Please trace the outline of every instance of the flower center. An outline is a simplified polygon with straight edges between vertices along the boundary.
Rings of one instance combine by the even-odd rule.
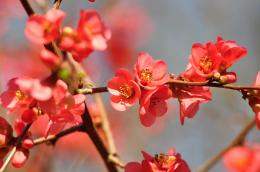
[[[175,162],[176,158],[175,156],[171,155],[166,155],[162,153],[158,154],[155,155],[155,160],[162,166],[170,166]]]
[[[200,58],[200,63],[199,61],[200,69],[201,70],[205,73],[210,73],[212,69],[213,63],[211,59],[207,56],[204,56]]]
[[[15,97],[20,101],[24,99],[26,95],[20,90],[17,90],[15,93]]]
[[[120,86],[119,89],[120,94],[126,98],[130,98],[133,94],[134,92],[132,87],[130,86],[125,84],[125,85]]]
[[[150,69],[146,68],[142,70],[141,73],[140,79],[144,82],[146,83],[151,81],[152,79],[152,71],[151,73]]]

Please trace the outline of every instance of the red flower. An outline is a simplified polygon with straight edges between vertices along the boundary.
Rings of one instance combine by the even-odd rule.
[[[59,41],[59,47],[64,50],[70,52],[75,60],[79,62],[80,62],[90,54],[93,50],[91,46],[89,41],[85,40],[78,32],[77,30],[73,30],[73,29],[69,27],[65,27],[63,30],[62,36]]]
[[[82,9],[80,12],[80,18],[77,30],[78,30],[79,34],[86,40],[89,41],[92,48],[92,49],[97,50],[105,50],[107,47],[107,41],[110,39],[111,35],[111,31],[106,28],[97,12],[93,10],[83,11]]]
[[[134,71],[136,79],[139,85],[145,88],[146,89],[155,89],[156,87],[157,86],[162,85],[166,83],[168,79],[167,74],[167,67],[166,63],[162,60],[153,60],[151,56],[147,53],[140,53],[138,57],[138,60],[134,67]]]
[[[52,97],[48,100],[39,102],[39,106],[43,113],[47,114],[49,117],[49,121],[50,119],[49,125],[46,130],[46,135],[50,133],[55,133],[63,129],[67,123],[76,124],[74,123],[79,123],[81,119],[80,118],[84,111],[84,106],[85,96],[81,94],[73,95],[70,94],[68,90],[68,86],[62,80],[58,80],[54,88],[53,89],[53,93]]]
[[[180,154],[176,153],[175,153],[174,149],[170,149],[168,155],[162,153],[154,155],[156,156],[154,157],[153,157],[145,152],[141,152],[143,153],[144,161],[143,159],[142,163],[135,162],[131,162],[127,164],[125,168],[125,172],[190,172],[190,170],[186,162],[182,159]]]
[[[259,172],[260,170],[260,146],[258,145],[255,145],[251,146],[238,146],[231,149],[225,154],[223,158],[224,164],[228,171],[231,172]]]
[[[47,65],[46,66],[52,69],[56,69],[61,63],[61,60],[57,55],[50,51],[46,49],[43,49],[41,52],[40,57],[43,63]]]
[[[0,95],[0,104],[4,107],[10,111],[19,110],[24,108],[28,108],[31,105],[35,104],[35,100],[44,101],[50,99],[52,95],[52,90],[48,87],[42,85],[40,81],[41,80],[29,78],[13,78],[15,79],[11,79],[8,83],[8,89]]]
[[[120,111],[124,111],[130,107],[131,106],[133,106],[136,101],[140,98],[140,94],[141,94],[140,88],[136,82],[133,79],[129,71],[125,69],[121,68],[116,73],[115,77],[112,78],[108,83],[108,91],[112,94],[111,101],[110,101],[113,108]]]
[[[107,47],[107,42],[110,38],[111,36],[111,32],[104,25],[98,13],[92,10],[86,11],[81,10],[79,23],[77,29],[75,30],[69,27],[65,27],[63,30],[62,36],[59,41],[59,45],[61,49],[65,50],[70,52],[75,60],[79,62],[86,58],[89,54],[95,50],[99,50],[102,51],[106,49]]]
[[[13,137],[13,130],[11,126],[4,118],[0,117],[0,146],[1,148],[6,146],[10,141]]]
[[[174,94],[172,95],[177,98],[180,104],[180,118],[181,124],[184,124],[184,121],[185,117],[192,118],[193,118],[199,109],[200,102],[201,103],[202,103],[210,101],[212,97],[209,87],[203,86],[174,86],[173,84],[172,89]],[[198,74],[195,72],[193,67],[189,64],[186,69],[184,73],[181,74],[179,78],[181,79],[190,81],[194,81],[194,78],[199,78]]]
[[[210,42],[208,43],[205,44],[205,45],[198,43],[193,44],[192,49],[192,54],[189,59],[192,66],[195,70],[195,71],[199,76],[203,78],[203,80],[207,80],[208,78],[212,77],[215,72],[218,72],[219,66],[221,62],[221,58],[219,53],[217,52],[217,48],[215,44]]]
[[[0,137],[1,144],[0,153],[0,166],[2,166],[4,157],[5,157],[12,148],[13,145],[15,141],[15,139],[13,136],[13,130],[9,123],[3,119],[1,116],[0,119]],[[22,167],[25,163],[28,158],[29,154],[29,150],[32,146],[33,148],[33,142],[30,137],[29,133],[26,133],[25,138],[22,142],[21,146],[17,148],[17,149],[14,155],[11,160],[12,165],[15,167]],[[26,124],[24,123],[20,120],[16,120],[15,123],[15,129],[18,136],[21,135],[22,131],[23,131]],[[4,140],[2,139],[5,138]]]
[[[255,112],[255,116],[256,122],[258,129],[260,129],[260,91],[258,90],[251,90],[253,91],[249,91],[249,95],[248,100],[249,100],[249,104],[254,112]],[[259,71],[256,78],[254,85],[255,86],[259,86],[260,88],[260,71]]]
[[[51,42],[58,38],[60,31],[59,33],[61,23],[65,15],[61,10],[57,10],[53,9],[49,11],[44,15],[34,15],[30,16],[27,22],[26,28],[25,31],[26,36],[32,41],[38,43],[42,43],[46,44]]]
[[[189,75],[191,79],[193,75],[194,76],[199,76],[194,78],[193,80],[198,81],[204,81],[209,79],[213,77],[214,74],[218,72],[221,75],[226,73],[226,69],[230,67],[235,62],[240,59],[247,54],[247,50],[245,48],[241,47],[234,41],[229,40],[225,41],[220,37],[219,36],[216,43],[214,43],[210,42],[205,44],[195,43],[192,47],[192,53],[189,59],[192,66],[192,67],[188,68],[190,69]],[[237,79],[233,79],[227,83],[233,82]]]
[[[221,62],[219,71],[221,72],[226,70],[228,68],[234,63],[239,60],[247,54],[247,52],[246,48],[239,46],[235,41],[229,40],[224,40],[220,37],[217,38],[216,46],[218,50],[218,51],[221,55]]]
[[[167,86],[163,85],[164,86],[160,86],[153,90],[144,90],[142,93],[142,95],[140,101],[140,111],[139,109],[140,119],[142,124],[147,127],[152,125],[155,121],[156,117],[160,117],[164,115],[167,111],[168,109],[167,105],[166,100],[172,97],[172,93],[170,89]]]

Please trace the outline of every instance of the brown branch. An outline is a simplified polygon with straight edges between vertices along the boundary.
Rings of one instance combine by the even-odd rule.
[[[7,157],[0,170],[0,172],[4,172],[6,169],[11,160],[15,153],[17,149],[20,145],[25,137],[28,131],[31,126],[31,124],[27,124],[23,130],[21,134],[17,139],[12,149]]]
[[[178,80],[174,79],[175,80],[171,80],[167,83],[170,84],[176,85],[191,86],[205,86],[221,88],[236,90],[260,90],[260,87],[258,86],[251,86],[241,85],[227,84],[223,84],[212,82],[207,82],[209,81],[203,82],[191,82]]]
[[[59,9],[62,2],[62,0],[55,0],[53,4],[53,9]]]
[[[28,16],[30,16],[34,14],[35,14],[35,13],[30,4],[28,1],[29,0],[20,0],[20,1]]]
[[[106,139],[108,143],[109,152],[114,155],[117,156],[117,153],[115,144],[112,133],[110,127],[108,116],[105,109],[101,96],[99,94],[95,94],[94,97],[98,107],[100,111],[101,121],[101,126],[103,131],[104,131]],[[88,84],[92,84],[90,85],[94,86],[94,84],[85,72],[85,71],[81,65],[75,61],[71,55],[72,54],[67,53],[67,58],[69,62],[76,71],[74,72],[84,74],[84,78],[83,79],[84,83]],[[84,89],[89,92],[89,91],[93,93],[90,94],[96,93],[107,92],[107,88],[105,87],[98,87],[96,88]],[[93,92],[91,91],[94,90]]]
[[[35,146],[45,143],[50,143],[55,144],[58,140],[64,136],[68,135],[77,131],[83,131],[83,124],[78,124],[80,125],[77,125],[62,131],[59,133],[55,135],[50,135],[46,138],[44,137],[38,138],[33,141],[34,145]]]
[[[96,130],[93,123],[88,109],[86,103],[85,104],[85,112],[82,116],[83,124],[84,129],[89,136],[102,158],[109,172],[118,172],[118,171],[114,163],[110,161],[109,162],[109,158],[110,154]]]
[[[197,172],[206,172],[210,169],[222,158],[225,153],[233,147],[236,146],[243,144],[248,133],[252,130],[255,125],[255,119],[251,119],[240,132],[231,142],[228,146],[223,149],[218,153],[208,160],[198,168]]]
[[[192,82],[177,80],[172,80],[165,84],[167,84],[177,86],[205,86],[218,88],[229,89],[241,91],[242,90],[260,90],[260,87],[258,86],[253,86],[241,85],[227,84],[223,84],[212,82]],[[79,88],[78,93],[85,94],[94,94],[99,93],[108,92],[108,91],[107,87],[95,87],[93,88],[86,88],[80,89]]]

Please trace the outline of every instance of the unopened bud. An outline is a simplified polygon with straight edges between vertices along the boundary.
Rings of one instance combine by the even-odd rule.
[[[72,28],[70,27],[65,27],[63,30],[62,34],[65,36],[69,36],[73,34],[74,32]]]
[[[228,72],[224,75],[220,76],[219,81],[219,82],[223,84],[232,83],[236,82],[237,80],[236,74],[233,72]]]
[[[170,73],[169,75],[170,79],[174,79],[175,77],[174,73]]]
[[[218,72],[217,72],[213,74],[213,79],[217,81],[219,81],[221,74]]]

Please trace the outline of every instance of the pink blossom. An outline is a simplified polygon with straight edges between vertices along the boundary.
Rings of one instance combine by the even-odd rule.
[[[73,29],[69,27],[65,27],[63,30],[63,32],[61,37],[59,40],[59,47],[64,50],[70,52],[75,60],[79,62],[80,62],[85,58],[91,53],[94,51],[89,41],[84,39],[79,33],[77,30],[73,30]]]
[[[44,15],[39,15],[37,14],[30,16],[27,22],[27,23],[25,31],[26,36],[32,41],[36,43],[42,43],[46,44],[57,39],[60,33],[59,31],[61,23],[65,15],[61,10],[57,10],[53,9],[49,11]]]
[[[172,97],[172,93],[170,89],[167,86],[163,85],[164,86],[160,86],[153,90],[144,90],[142,93],[142,95],[140,101],[140,107],[139,111],[141,123],[145,126],[148,127],[152,125],[155,121],[156,117],[160,117],[164,115],[167,112],[168,108],[166,101],[168,99],[171,97]]]
[[[224,40],[223,38],[219,37],[217,39],[216,46],[218,50],[218,51],[221,55],[221,62],[219,71],[221,72],[224,71],[237,61],[244,57],[247,53],[247,52],[246,48],[239,46],[235,41],[229,40]]]
[[[8,109],[10,111],[18,110],[24,108],[26,108],[35,103],[34,99],[35,100],[44,101],[50,99],[52,95],[52,91],[49,87],[45,86],[42,85],[39,79],[25,78],[14,78],[9,81],[7,85],[8,85],[8,89],[0,95],[0,104],[4,107]]]
[[[249,91],[249,95],[250,94],[248,98],[249,102],[249,104],[254,112],[255,112],[255,116],[256,122],[258,129],[260,129],[260,91],[258,90],[251,90],[253,91]],[[260,88],[260,71],[259,71],[256,78],[254,85],[255,86],[259,86]]]
[[[193,44],[192,49],[192,53],[189,59],[190,62],[196,73],[205,80],[206,80],[211,77],[212,77],[215,72],[218,72],[219,66],[221,62],[221,58],[219,53],[217,52],[217,48],[214,43],[208,42],[210,43],[206,43],[205,45],[198,43]]]
[[[81,94],[73,95],[69,93],[67,84],[63,81],[59,79],[56,83],[55,87],[53,89],[53,93],[52,97],[48,100],[39,102],[39,106],[43,112],[44,113],[48,115],[50,121],[46,131],[46,135],[50,133],[55,133],[63,129],[67,123],[73,123],[71,124],[79,123],[80,121],[80,116],[83,114],[84,110],[84,106],[85,96]]]
[[[18,168],[23,166],[28,158],[29,156],[29,149],[33,146],[33,142],[30,137],[30,133],[26,133],[25,138],[22,142],[21,146],[18,147],[14,155],[11,160],[11,162],[13,166]],[[11,127],[4,119],[0,118],[1,128],[2,133],[0,134],[5,133],[7,139],[8,138],[10,140],[3,145],[1,145],[0,152],[0,166],[2,166],[4,157],[5,157],[12,148],[12,147],[15,142],[15,140],[13,136],[13,131]],[[26,124],[20,120],[16,120],[15,123],[15,130],[18,136],[22,134],[23,131]]]
[[[13,130],[11,126],[4,118],[0,117],[0,147],[5,147],[13,137]]]
[[[156,154],[155,157],[153,157],[147,153],[142,151],[144,159],[141,163],[135,162],[131,162],[127,164],[125,168],[125,172],[190,172],[190,170],[186,162],[182,159],[180,154],[179,153],[175,153],[175,150],[171,148],[168,154],[159,153],[161,154]]]
[[[97,12],[93,10],[86,10],[88,11],[81,10],[80,13],[80,18],[77,30],[78,30],[78,32],[85,40],[89,41],[92,48],[92,49],[101,51],[106,49],[107,47],[107,42],[110,38],[111,36],[111,32],[110,30],[106,28]]]
[[[113,108],[120,111],[124,111],[130,107],[134,105],[135,102],[140,98],[140,94],[141,94],[140,88],[138,85],[133,79],[129,71],[125,69],[121,68],[116,72],[115,77],[112,78],[108,83],[108,90],[112,95],[110,101]]]
[[[167,67],[166,63],[162,60],[153,60],[151,56],[147,53],[140,53],[138,57],[138,60],[134,67],[134,71],[136,79],[138,84],[146,89],[155,89],[156,87],[157,86],[165,84],[168,80],[167,71]]]
[[[61,60],[57,55],[50,51],[46,49],[43,49],[41,52],[40,57],[43,63],[47,65],[46,66],[50,68],[51,69],[55,69],[61,64]]]
[[[247,145],[245,146],[237,146],[233,148],[232,148],[225,154],[223,158],[224,164],[228,171],[231,172],[259,172],[260,170],[260,146],[258,145]]]

